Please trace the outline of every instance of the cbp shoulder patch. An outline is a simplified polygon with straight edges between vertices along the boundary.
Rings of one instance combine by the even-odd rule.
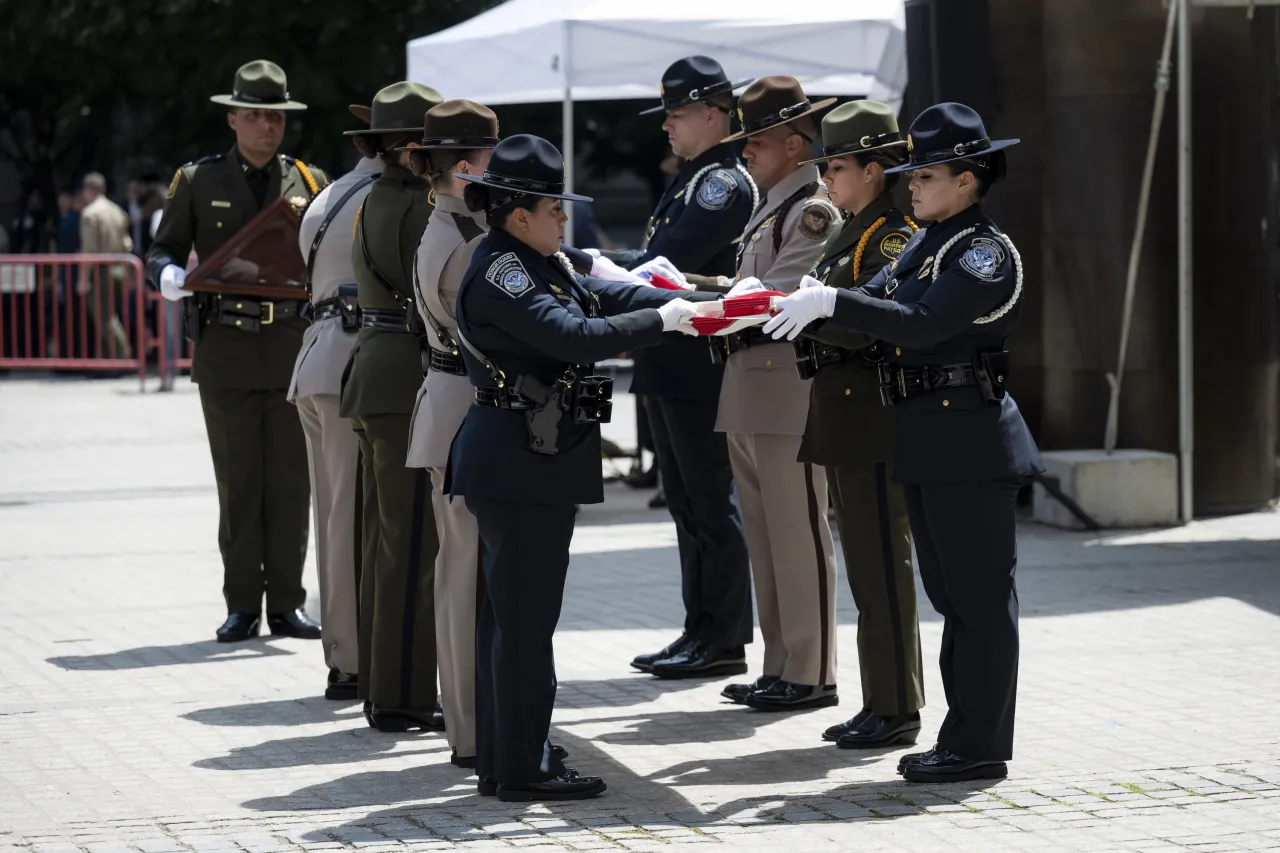
[[[821,240],[826,239],[835,221],[834,208],[828,203],[818,200],[811,200],[803,206],[799,226],[800,233],[807,238],[814,240]]]
[[[719,210],[724,208],[728,203],[736,186],[736,181],[734,177],[728,170],[718,169],[711,172],[699,185],[696,195],[696,199],[699,205],[708,210]]]
[[[998,240],[987,237],[975,237],[969,248],[960,259],[960,266],[976,278],[988,281],[993,280],[1006,259],[1007,254],[1005,249]]]
[[[486,280],[514,299],[534,288],[532,278],[514,253],[508,252],[495,259],[490,265],[485,275]]]
[[[883,256],[891,260],[895,260],[901,255],[907,244],[907,239],[904,235],[895,232],[887,235],[880,241],[879,250]]]

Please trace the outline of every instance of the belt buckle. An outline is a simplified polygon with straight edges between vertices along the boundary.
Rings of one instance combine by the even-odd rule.
[[[274,302],[268,301],[264,301],[260,303],[260,325],[269,325],[274,323]],[[266,315],[264,318],[262,315],[264,308]]]

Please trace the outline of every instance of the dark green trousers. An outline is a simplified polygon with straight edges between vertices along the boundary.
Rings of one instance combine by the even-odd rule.
[[[862,466],[835,466],[826,468],[849,583],[858,612],[858,652],[864,706],[879,716],[912,713],[924,706],[921,653],[910,532],[902,488],[889,481],[885,462]]]
[[[224,567],[223,591],[228,612],[261,613],[265,593],[267,614],[303,607],[306,595],[302,580],[310,523],[310,487],[305,439],[296,408],[286,400],[286,390],[248,390],[198,386],[217,484],[220,514],[218,539]]]
[[[409,436],[410,415],[392,414],[352,418],[361,446],[361,474],[363,497],[359,617],[360,629],[360,695],[380,707],[426,711],[432,710],[437,700],[434,601],[434,565],[439,545],[432,504],[430,478],[426,469],[405,467]]]

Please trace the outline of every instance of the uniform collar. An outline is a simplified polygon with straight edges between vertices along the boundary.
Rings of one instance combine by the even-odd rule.
[[[865,207],[855,216],[853,221],[855,226],[865,229],[891,209],[894,208],[894,200],[887,190]]]
[[[718,143],[691,160],[687,161],[681,170],[681,174],[695,172],[709,165],[734,161],[736,157],[732,144],[726,143]]]
[[[351,172],[357,175],[380,174],[384,171],[384,161],[379,157],[361,157]]]
[[[259,168],[248,162],[243,156],[237,146],[233,145],[232,149],[232,153],[239,168],[247,175],[259,170]],[[270,175],[274,172],[281,172],[280,155],[276,153],[260,170]]]
[[[465,216],[474,220],[483,231],[489,231],[484,211],[473,212],[467,208],[463,199],[448,195],[437,193],[435,197],[435,209],[446,215],[459,216]]]
[[[382,173],[382,180],[392,181],[403,184],[414,189],[425,189],[429,183],[424,179],[416,176],[409,170],[397,164],[385,164]]]
[[[775,186],[769,189],[767,194],[768,206],[775,207],[807,184],[818,182],[820,176],[817,166],[811,164],[801,166],[778,182]]]

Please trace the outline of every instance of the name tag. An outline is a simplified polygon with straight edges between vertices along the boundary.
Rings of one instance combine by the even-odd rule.
[[[229,208],[232,206],[230,202],[226,201],[215,200],[211,202],[211,207],[225,208]]]

